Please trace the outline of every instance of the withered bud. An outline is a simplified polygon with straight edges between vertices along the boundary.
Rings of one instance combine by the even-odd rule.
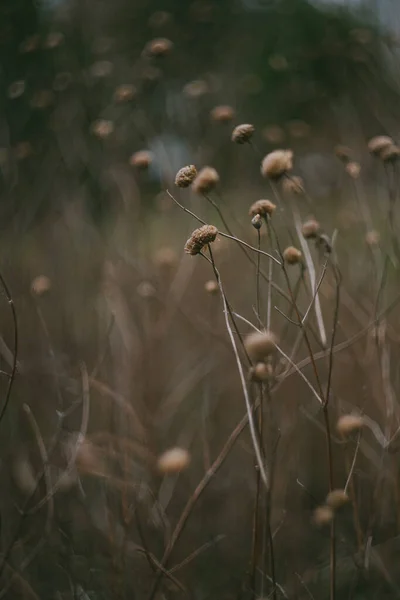
[[[257,214],[252,218],[251,223],[254,228],[258,230],[261,229],[262,225],[262,219],[260,215],[261,214]]]
[[[344,145],[337,145],[335,148],[335,153],[337,157],[338,158],[345,163],[351,160],[352,156],[352,150],[348,147]]]
[[[181,188],[185,188],[189,187],[197,176],[197,171],[195,165],[189,165],[180,169],[176,175],[175,180],[175,185]]]
[[[329,525],[332,521],[334,517],[334,513],[331,507],[323,505],[325,506],[320,506],[316,508],[313,515],[313,519],[314,523],[318,526],[322,526]]]
[[[206,166],[199,171],[192,184],[192,188],[194,192],[201,194],[206,194],[213,190],[219,182],[220,180],[218,173],[213,167]]]
[[[206,292],[211,295],[214,295],[218,293],[219,289],[217,282],[214,280],[210,280],[206,282],[204,287]]]
[[[210,114],[212,120],[216,122],[226,123],[232,121],[235,115],[235,110],[231,106],[227,105],[221,105],[213,108]]]
[[[171,51],[173,47],[173,43],[169,39],[165,38],[157,38],[152,40],[146,45],[145,49],[145,53],[151,56],[158,57],[162,57],[168,55]]]
[[[354,179],[358,179],[361,171],[361,167],[360,164],[354,161],[351,161],[346,164],[345,169],[349,176],[353,178]]]
[[[185,252],[191,255],[195,255],[200,253],[204,246],[210,243],[215,241],[218,231],[216,227],[212,225],[205,225],[195,230],[187,241],[184,248]]]
[[[388,146],[381,151],[380,158],[386,163],[392,163],[399,159],[400,155],[400,149],[397,145],[391,144],[393,145]]]
[[[302,253],[296,248],[292,246],[288,246],[283,252],[283,257],[284,261],[290,265],[294,265],[300,263],[302,259]]]
[[[364,424],[363,418],[359,415],[351,414],[347,414],[342,416],[338,419],[336,427],[338,432],[345,437],[350,435],[355,432],[357,432],[361,430]]]
[[[255,366],[250,368],[250,376],[253,381],[261,382],[269,380],[273,377],[273,368],[271,364],[263,362],[258,362]]]
[[[368,149],[370,153],[374,155],[379,156],[385,148],[393,145],[394,143],[392,138],[388,136],[374,136],[368,143]]]
[[[249,141],[253,135],[255,130],[254,126],[251,124],[242,124],[235,127],[232,133],[231,137],[232,141],[239,144],[243,144]]]
[[[288,194],[300,195],[304,195],[304,182],[302,178],[298,176],[291,176],[287,177],[283,180],[282,187],[283,191]]]
[[[258,215],[264,217],[271,216],[276,209],[276,205],[270,201],[262,199],[257,201],[252,204],[249,210],[249,215],[254,216]]]
[[[135,86],[131,84],[122,84],[115,89],[114,96],[115,101],[119,103],[123,103],[128,102],[133,99],[137,92]]]
[[[349,502],[349,497],[345,490],[341,489],[334,489],[327,494],[326,501],[326,505],[333,509],[333,510],[337,510]]]
[[[262,362],[275,351],[277,340],[276,336],[271,331],[266,331],[262,332],[253,332],[246,337],[244,342],[245,348],[250,358],[256,362]]]
[[[278,179],[293,169],[293,152],[290,150],[276,150],[264,156],[261,166],[261,173],[264,177],[272,179]]]
[[[320,232],[320,226],[319,222],[314,219],[310,219],[302,224],[302,233],[305,239],[313,239],[317,238]]]
[[[170,449],[165,452],[158,458],[157,465],[159,471],[164,474],[171,474],[178,473],[187,468],[190,462],[190,457],[189,452],[185,449],[176,447]]]
[[[153,154],[146,150],[142,150],[132,154],[129,161],[131,165],[139,169],[147,169],[151,164],[153,160]]]

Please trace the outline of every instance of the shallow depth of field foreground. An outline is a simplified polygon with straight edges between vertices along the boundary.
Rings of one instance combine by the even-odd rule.
[[[390,2],[309,2],[305,0],[246,1],[66,0],[44,3],[8,0],[1,6],[0,54],[3,89],[0,118],[0,598],[31,600],[392,600],[400,597],[400,68],[396,12]]]

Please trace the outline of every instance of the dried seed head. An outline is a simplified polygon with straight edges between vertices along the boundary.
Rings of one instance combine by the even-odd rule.
[[[210,114],[212,121],[224,123],[232,121],[235,115],[235,110],[231,106],[227,105],[221,105],[213,108]]]
[[[366,243],[370,246],[375,246],[379,244],[380,240],[380,236],[379,232],[375,230],[370,230],[372,231],[367,232],[365,239],[366,239]]]
[[[130,157],[130,164],[135,167],[139,169],[147,169],[151,164],[153,160],[153,154],[147,150],[143,150],[135,153]]]
[[[180,169],[176,175],[175,179],[175,183],[178,187],[185,188],[189,187],[197,176],[197,171],[195,165],[189,165]]]
[[[255,130],[254,126],[251,124],[242,124],[235,127],[232,133],[231,137],[232,141],[239,144],[243,144],[249,141],[253,135]]]
[[[213,190],[219,182],[220,180],[218,173],[214,168],[206,166],[199,171],[197,175],[192,184],[192,188],[194,192],[201,194],[206,194]]]
[[[195,255],[200,253],[204,246],[214,241],[218,233],[218,231],[216,227],[212,225],[205,225],[195,230],[194,230],[191,236],[187,241],[184,248],[185,252],[191,255]]]
[[[152,40],[146,45],[145,50],[145,54],[155,57],[163,57],[169,54],[173,47],[173,43],[169,39],[163,38],[157,38]]]
[[[376,136],[371,139],[368,143],[368,149],[371,154],[378,156],[381,154],[384,149],[394,144],[392,138],[388,136]]]
[[[329,525],[332,521],[334,517],[334,513],[331,507],[327,506],[320,506],[315,509],[313,516],[314,523],[318,526],[322,526]]]
[[[168,247],[164,247],[159,249],[156,253],[154,257],[154,262],[158,267],[163,268],[168,268],[170,269],[176,267],[178,261],[178,257],[176,253],[173,249]]]
[[[190,98],[198,98],[204,95],[209,92],[209,87],[206,81],[202,80],[195,80],[190,82],[184,86],[183,91],[186,96]]]
[[[298,176],[292,176],[284,179],[282,186],[284,192],[289,194],[302,195],[304,194],[304,182],[302,178]]]
[[[261,229],[262,225],[262,219],[260,215],[261,214],[257,214],[252,218],[251,223],[254,228],[258,230]]]
[[[219,289],[217,282],[214,280],[210,280],[205,283],[205,291],[211,295],[214,295],[218,293]]]
[[[343,436],[348,436],[355,432],[357,432],[361,430],[364,424],[363,418],[361,416],[353,414],[347,414],[342,416],[338,419],[336,427],[338,432]]]
[[[93,123],[92,128],[92,133],[101,139],[105,139],[112,134],[114,130],[114,126],[112,121],[107,120],[103,119],[99,119]]]
[[[256,362],[262,362],[275,351],[277,340],[276,336],[271,331],[265,331],[263,332],[253,332],[246,337],[244,342],[246,350],[248,353],[250,358]]]
[[[293,169],[293,152],[290,150],[276,150],[264,156],[261,166],[261,173],[265,178],[277,179]]]
[[[31,290],[34,295],[40,296],[44,294],[50,290],[51,288],[51,283],[50,278],[44,275],[40,275],[35,278],[34,279],[31,284]]]
[[[273,374],[273,368],[271,364],[263,362],[258,362],[255,366],[251,368],[250,372],[251,380],[259,382],[266,381],[272,378]]]
[[[137,92],[135,86],[131,84],[122,84],[115,89],[114,96],[115,101],[119,103],[123,103],[128,102],[133,99]]]
[[[352,155],[352,151],[349,147],[342,145],[337,145],[335,148],[335,153],[338,158],[345,163],[351,160]]]
[[[283,252],[283,257],[284,261],[290,265],[294,265],[300,263],[302,259],[302,253],[296,248],[292,246],[288,246]]]
[[[249,215],[252,216],[260,215],[262,217],[266,217],[272,215],[276,208],[275,204],[268,200],[262,200],[259,200],[252,204],[249,210]]]
[[[341,489],[335,489],[328,493],[326,500],[326,505],[330,507],[331,509],[336,510],[340,508],[349,502],[349,497],[345,490]]]
[[[176,447],[166,451],[158,458],[157,465],[159,471],[164,474],[171,474],[178,473],[187,468],[190,462],[190,456],[187,450],[182,448]]]
[[[345,169],[348,174],[354,179],[358,179],[361,171],[361,167],[360,164],[354,161],[351,161],[346,164]]]
[[[400,155],[400,148],[396,145],[393,144],[383,149],[380,155],[380,158],[386,163],[394,162],[399,159]]]
[[[303,223],[302,228],[302,233],[305,239],[314,239],[318,237],[320,230],[320,226],[319,222],[314,219],[311,219]]]

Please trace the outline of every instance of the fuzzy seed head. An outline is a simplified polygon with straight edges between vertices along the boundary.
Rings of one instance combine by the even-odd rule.
[[[215,241],[218,231],[216,227],[212,225],[205,225],[195,230],[194,230],[191,236],[187,241],[184,248],[185,252],[191,255],[195,255],[200,253],[204,246],[210,243]]]
[[[304,238],[307,239],[314,239],[318,237],[321,228],[319,222],[314,219],[310,219],[302,224],[302,233]]]
[[[283,191],[288,194],[299,195],[304,195],[304,182],[302,178],[298,176],[291,176],[293,177],[288,177],[284,179],[282,186]]]
[[[368,143],[368,149],[372,155],[380,156],[383,150],[390,146],[394,144],[392,138],[388,136],[374,136]]]
[[[175,185],[181,188],[185,188],[189,187],[197,176],[197,171],[195,165],[189,165],[180,169],[176,175],[175,180]]]
[[[146,45],[145,49],[145,53],[151,56],[156,57],[163,57],[171,53],[173,47],[173,43],[169,39],[165,38],[157,38],[152,40]]]
[[[92,133],[100,139],[105,139],[109,137],[113,133],[114,129],[114,125],[113,125],[112,121],[107,120],[103,119],[99,119],[93,123],[92,128]]]
[[[206,282],[204,287],[206,292],[211,295],[215,295],[218,293],[219,289],[217,282],[214,280],[210,280]]]
[[[221,105],[213,108],[210,115],[212,121],[222,123],[226,123],[232,121],[235,115],[235,110],[231,106],[227,105]]]
[[[143,170],[148,168],[151,164],[153,160],[153,156],[152,153],[146,150],[142,150],[135,153],[130,157],[130,165],[136,168]]]
[[[246,351],[251,359],[255,362],[262,362],[269,356],[275,352],[277,341],[276,335],[269,331],[265,331],[263,332],[253,332],[246,337],[244,342]]]
[[[278,179],[293,169],[293,152],[290,150],[276,150],[264,156],[261,166],[261,173],[264,177],[272,179]]]
[[[399,159],[400,155],[400,149],[397,145],[391,144],[393,145],[388,146],[381,151],[380,158],[386,163],[392,163]]]
[[[255,130],[254,126],[251,124],[242,124],[235,127],[232,133],[231,137],[232,141],[239,144],[243,144],[249,141],[253,135]]]
[[[358,179],[360,175],[361,169],[361,167],[359,163],[354,161],[351,161],[346,164],[345,169],[349,176],[354,179]]]
[[[194,192],[201,194],[206,194],[213,190],[219,182],[220,180],[218,172],[212,167],[206,166],[199,171],[192,184],[192,188]]]
[[[259,215],[260,217],[264,217],[271,216],[276,209],[276,205],[270,201],[262,199],[263,200],[259,200],[252,204],[249,210],[249,215],[253,217],[254,216]]]
[[[352,154],[352,150],[348,147],[344,145],[337,145],[335,148],[335,153],[337,157],[338,158],[345,163],[346,163],[351,160]]]
[[[33,279],[31,286],[31,290],[34,295],[39,296],[43,295],[51,289],[51,283],[50,278],[44,275],[40,275]]]
[[[376,246],[379,244],[380,240],[380,236],[379,232],[375,230],[372,230],[367,232],[366,237],[366,243],[370,246]]]
[[[157,465],[159,471],[164,474],[173,474],[178,473],[187,468],[190,462],[190,456],[187,450],[179,447],[175,447],[170,449],[166,451],[158,458]]]
[[[326,505],[332,509],[337,510],[349,502],[349,497],[345,490],[341,489],[335,489],[328,493],[326,500]]]
[[[334,517],[334,513],[331,507],[323,505],[325,506],[320,506],[315,509],[313,517],[313,520],[316,525],[321,527],[324,526],[329,525],[332,521]]]
[[[361,416],[353,414],[348,414],[340,417],[337,422],[337,431],[344,437],[348,436],[355,432],[357,432],[361,430],[364,424],[363,418]]]
[[[300,263],[302,259],[302,253],[296,248],[292,246],[288,246],[283,252],[283,257],[285,262],[290,265],[294,265]]]

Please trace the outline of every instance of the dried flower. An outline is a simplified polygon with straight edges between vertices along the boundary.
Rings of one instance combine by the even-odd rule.
[[[290,194],[300,195],[304,194],[304,182],[302,178],[298,176],[291,176],[285,178],[283,182],[282,187],[284,192]]]
[[[364,424],[363,418],[359,415],[351,414],[347,414],[340,417],[337,422],[337,431],[343,436],[347,436],[353,433],[361,430]]]
[[[165,38],[159,38],[152,40],[146,45],[145,49],[145,53],[155,57],[163,57],[169,54],[173,47],[173,43],[169,39]]]
[[[257,201],[252,204],[249,210],[249,215],[252,216],[260,215],[260,216],[265,218],[272,215],[272,214],[276,209],[276,205],[270,201],[262,199]]]
[[[206,194],[213,190],[219,182],[219,177],[218,173],[214,168],[206,166],[199,171],[197,175],[192,184],[192,188],[194,192],[202,194]]]
[[[368,149],[371,154],[378,156],[381,154],[384,149],[394,144],[392,138],[388,136],[376,136],[371,139],[368,143]]]
[[[327,525],[331,523],[334,517],[334,513],[331,507],[323,505],[325,506],[320,506],[315,509],[313,517],[314,523],[318,526],[322,526]]]
[[[380,240],[380,236],[379,232],[375,230],[372,230],[367,232],[365,239],[366,239],[366,243],[370,246],[375,246],[379,244]]]
[[[399,159],[400,155],[400,148],[396,145],[392,144],[392,145],[385,147],[382,151],[380,155],[380,157],[383,161],[388,163],[390,162],[394,162]]]
[[[157,465],[159,471],[164,474],[171,474],[178,473],[187,468],[190,462],[190,456],[187,450],[182,448],[176,447],[170,449],[165,452],[158,458]]]
[[[262,219],[260,215],[261,214],[257,214],[252,218],[251,223],[254,228],[258,230],[261,229],[262,225]]]
[[[216,227],[212,225],[205,225],[195,230],[194,230],[191,236],[187,241],[184,248],[185,252],[189,254],[194,255],[199,254],[205,245],[209,244],[214,241],[218,233],[218,231]]]
[[[292,246],[288,246],[283,252],[283,257],[284,261],[290,265],[294,265],[299,263],[300,262],[301,262],[302,257],[302,253],[296,248]]]
[[[265,177],[273,179],[277,179],[293,169],[293,152],[290,150],[276,150],[264,156],[261,166],[261,174]]]
[[[195,165],[189,165],[180,169],[176,175],[175,179],[175,183],[178,187],[185,188],[189,187],[197,176],[197,171]]]
[[[216,122],[226,123],[232,121],[235,115],[235,111],[231,106],[225,105],[221,105],[213,108],[210,114],[212,120]]]
[[[352,155],[352,151],[349,147],[342,145],[337,145],[335,148],[335,153],[338,158],[345,163],[351,160]]]
[[[112,122],[108,120],[102,119],[98,119],[100,120],[95,121],[92,126],[92,130],[93,134],[102,139],[104,139],[108,137],[112,134],[114,130],[114,126]]]
[[[31,285],[31,290],[34,295],[40,296],[44,294],[50,290],[51,288],[51,283],[50,278],[44,275],[41,275],[34,278]]]
[[[147,150],[143,150],[135,153],[130,157],[130,164],[135,167],[139,169],[147,169],[151,164],[153,160],[153,154]]]
[[[114,98],[116,102],[121,103],[127,102],[133,99],[137,91],[134,85],[130,84],[122,84],[116,88],[114,94]]]
[[[334,510],[336,510],[348,503],[349,497],[345,490],[341,489],[336,489],[329,492],[327,496],[326,501],[327,506],[328,506]]]
[[[346,164],[345,169],[348,174],[354,179],[358,179],[359,176],[361,171],[361,167],[360,164],[354,161],[351,161]]]
[[[262,362],[275,351],[277,340],[276,336],[271,331],[257,332],[252,333],[247,336],[244,342],[245,348],[250,358],[256,362]]]
[[[251,124],[242,124],[235,127],[232,133],[231,137],[232,141],[239,144],[243,144],[249,141],[253,135],[255,130],[254,126]]]
[[[305,239],[314,239],[318,237],[320,230],[320,224],[315,219],[311,219],[303,223],[302,228],[302,233]]]
[[[210,280],[205,283],[205,291],[211,295],[214,295],[218,293],[219,289],[217,282],[214,280]]]

